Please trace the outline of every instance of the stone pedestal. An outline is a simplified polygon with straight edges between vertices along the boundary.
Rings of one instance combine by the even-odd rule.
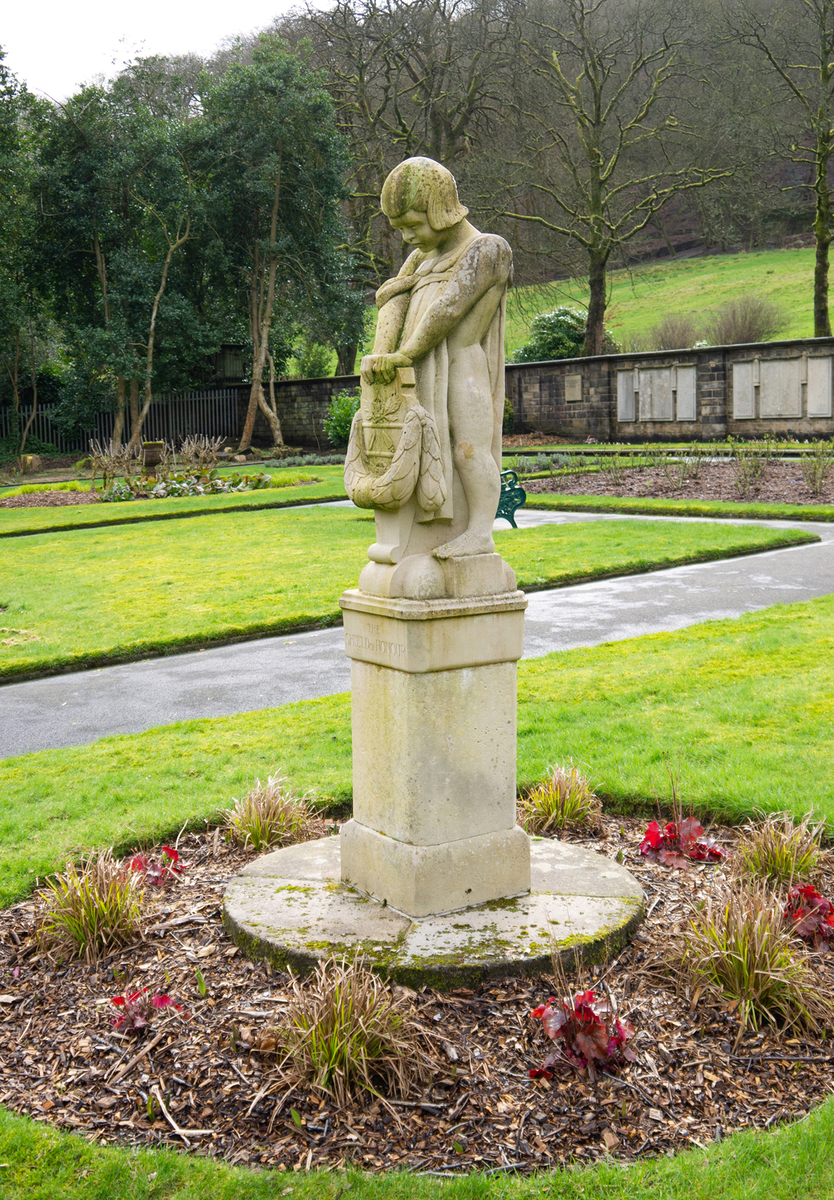
[[[516,590],[460,598],[466,581],[461,577],[451,597],[440,599],[406,599],[351,590],[342,596],[346,652],[352,660],[352,706],[354,817],[341,830],[341,880],[397,911],[412,917],[426,917],[530,891],[530,839],[515,823],[516,787],[516,664],[522,653],[525,596]]]

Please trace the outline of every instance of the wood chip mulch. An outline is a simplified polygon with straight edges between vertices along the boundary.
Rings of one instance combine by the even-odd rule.
[[[614,484],[604,472],[587,472],[522,482],[528,494],[553,492],[565,495],[593,495],[621,497],[648,497],[690,500],[715,500],[751,503],[834,504],[834,470],[830,471],[820,494],[815,497],[805,482],[799,461],[768,463],[762,478],[742,496],[736,486],[736,474],[732,462],[703,464],[698,478],[679,486],[658,467],[624,469],[621,485]]]
[[[54,507],[102,503],[100,495],[87,491],[66,491],[46,490],[41,492],[27,493],[0,499],[0,508]]]
[[[534,446],[567,445],[576,445],[576,439],[551,434],[547,434],[540,431],[533,431],[521,434],[503,435],[502,444],[505,450],[510,449]]]
[[[690,905],[720,887],[730,867],[697,865],[683,872],[643,861],[637,852],[646,820],[606,818],[606,839],[580,842],[612,858],[621,850],[646,891],[649,918],[613,965],[594,969],[584,984],[607,981],[623,1013],[635,1025],[638,1060],[616,1078],[529,1080],[528,1069],[541,1063],[550,1046],[529,1011],[554,991],[549,978],[494,980],[476,990],[408,993],[444,1067],[425,1091],[390,1107],[365,1098],[346,1111],[311,1091],[257,1097],[272,1068],[247,1046],[287,1006],[287,976],[247,960],[230,941],[221,924],[222,897],[229,879],[251,855],[229,847],[216,832],[182,837],[178,850],[191,865],[179,881],[153,893],[144,942],[92,966],[79,962],[57,969],[41,955],[33,936],[37,897],[0,913],[0,1104],[103,1144],[178,1147],[231,1162],[291,1171],[351,1163],[372,1171],[395,1167],[443,1176],[472,1169],[523,1172],[612,1156],[625,1163],[715,1141],[737,1129],[765,1128],[800,1117],[834,1090],[834,1058],[828,1048],[772,1029],[745,1037],[735,1054],[736,1016],[703,996],[678,995],[662,960],[671,935],[683,928]],[[111,997],[144,987],[168,994],[192,1013],[188,1021],[170,1009],[160,1010],[144,1036],[123,1035],[112,1027]],[[834,957],[808,953],[797,943],[827,990],[834,984]],[[732,829],[711,831],[728,848],[736,838]],[[831,896],[834,879],[824,879],[820,889]]]

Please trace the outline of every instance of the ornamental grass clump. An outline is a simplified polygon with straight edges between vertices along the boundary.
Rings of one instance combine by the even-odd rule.
[[[676,955],[693,987],[704,990],[734,1007],[740,1021],[736,1045],[748,1028],[755,1030],[763,1023],[784,1027],[815,1035],[834,1026],[834,1001],[823,992],[815,975],[794,951],[784,920],[782,904],[763,890],[750,891],[735,884],[720,900],[709,899],[691,919]]]
[[[734,868],[736,876],[741,879],[753,877],[778,886],[791,887],[795,881],[808,880],[818,866],[822,852],[821,840],[825,830],[824,822],[813,824],[813,814],[806,814],[798,824],[788,811],[764,815],[761,820],[745,825],[734,854]]]
[[[234,807],[224,813],[228,837],[233,843],[257,850],[270,847],[279,847],[307,840],[325,833],[324,823],[314,812],[305,798],[296,796],[288,790],[286,781],[281,775],[268,776],[266,784],[257,779],[252,789],[243,797],[234,801]]]
[[[118,948],[134,942],[141,934],[142,888],[139,876],[125,863],[113,859],[112,850],[91,852],[79,866],[68,862],[65,871],[47,879],[47,890],[40,894],[46,908],[38,929],[39,942],[47,954],[60,959],[83,956],[88,963]]]
[[[252,1050],[278,1059],[263,1093],[302,1086],[332,1097],[341,1107],[362,1094],[403,1098],[430,1079],[440,1067],[429,1051],[425,1032],[410,1012],[407,999],[394,996],[389,988],[360,961],[332,960],[320,962],[312,978],[303,982],[291,972],[289,1005],[280,1024],[267,1027],[256,1038]]]
[[[568,764],[551,767],[549,777],[526,793],[518,802],[518,821],[529,834],[541,836],[563,835],[567,828],[575,832],[591,830],[597,833],[603,832],[602,805],[588,779],[572,761]]]

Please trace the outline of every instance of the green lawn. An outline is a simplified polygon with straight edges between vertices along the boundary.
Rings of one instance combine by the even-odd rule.
[[[699,517],[834,522],[834,505],[807,505],[732,501],[702,501],[667,498],[643,498],[583,495],[562,495],[558,493],[529,493],[525,508],[569,512],[592,512]]]
[[[119,660],[264,633],[332,624],[339,620],[338,595],[355,584],[373,533],[372,517],[354,510],[311,506],[304,509],[213,514],[197,520],[147,521],[126,527],[83,529],[5,540],[0,554],[0,678]],[[515,570],[521,587],[542,587],[720,557],[816,539],[808,532],[710,523],[600,522],[501,532],[496,544]]]
[[[794,605],[778,606],[739,618],[524,661],[519,665],[518,776],[521,785],[542,778],[550,764],[570,756],[586,764],[599,789],[617,808],[647,807],[670,796],[665,761],[681,768],[684,804],[739,820],[757,809],[789,809],[798,814],[814,808],[834,826],[834,774],[829,767],[834,734],[834,596]],[[198,827],[260,777],[280,770],[302,791],[311,790],[322,803],[346,810],[351,797],[349,696],[341,695],[230,717],[184,722],[134,735],[103,738],[93,745],[46,751],[0,761],[0,905],[29,893],[35,878],[52,870],[70,853],[111,844],[124,848],[146,838],[169,834],[187,820]]]
[[[268,1200],[289,1195],[295,1200],[492,1200],[640,1200],[828,1200],[834,1192],[834,1162],[829,1151],[834,1128],[834,1102],[828,1101],[801,1122],[762,1134],[738,1134],[720,1144],[665,1159],[621,1167],[614,1163],[524,1178],[475,1174],[443,1180],[397,1172],[373,1177],[356,1172],[260,1173],[170,1151],[107,1149],[12,1114],[0,1112],[0,1174],[3,1200]]]
[[[728,301],[752,293],[776,300],[788,317],[782,337],[813,337],[813,289],[814,249],[792,250],[772,250],[684,259],[669,259],[627,271],[612,271],[609,275],[611,300],[605,318],[616,339],[627,349],[633,341],[644,342],[652,327],[666,314],[687,314],[698,320]],[[588,295],[587,279],[574,279],[541,286],[512,289],[508,299],[506,342],[508,354],[527,340],[532,317],[565,304],[587,307]]]
[[[346,498],[342,466],[319,466],[304,472],[316,477],[322,482],[235,494],[131,501],[98,505],[0,509],[0,538],[14,537],[47,531],[58,531],[89,527],[143,523],[154,520],[164,521],[189,516],[202,516],[214,513],[262,510]],[[291,477],[302,473],[288,468],[270,472],[281,477],[282,470],[286,470]]]

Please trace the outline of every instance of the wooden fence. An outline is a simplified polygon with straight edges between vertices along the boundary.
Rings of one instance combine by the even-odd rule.
[[[188,435],[202,435],[213,437],[236,438],[240,432],[240,424],[237,389],[227,388],[163,395],[154,398],[142,428],[143,441],[168,441],[177,445]],[[112,437],[115,413],[98,413],[94,428],[71,437],[64,437],[51,420],[56,406],[39,406],[28,437],[54,445],[60,453],[87,453],[91,437],[106,443]],[[11,432],[13,422],[12,409],[0,409],[0,439]],[[18,414],[21,431],[29,418],[32,407],[22,408]],[[130,416],[126,412],[124,435],[125,441],[131,436]]]

